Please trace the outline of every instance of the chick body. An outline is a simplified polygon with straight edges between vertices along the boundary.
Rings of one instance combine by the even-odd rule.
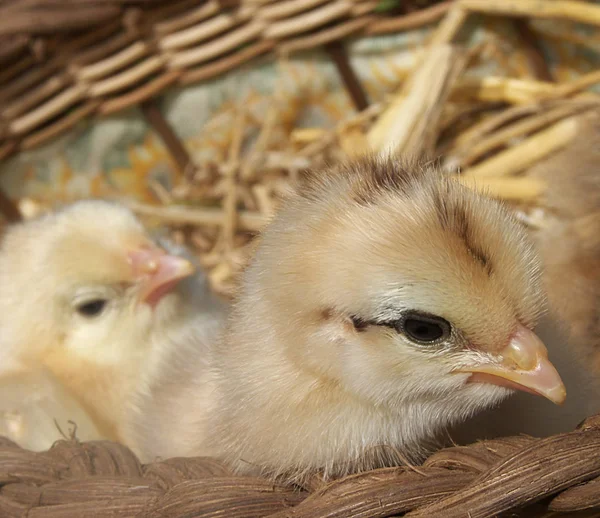
[[[299,482],[318,471],[326,477],[417,459],[441,430],[503,400],[512,390],[492,383],[469,383],[475,373],[509,379],[516,373],[526,375],[533,362],[549,375],[547,381],[529,381],[531,387],[548,382],[547,395],[560,391],[559,379],[531,331],[544,306],[538,264],[523,230],[501,205],[465,189],[427,164],[402,165],[390,159],[369,158],[334,168],[313,179],[290,200],[261,236],[255,257],[243,276],[240,292],[223,335],[199,368],[190,367],[178,393],[167,402],[168,416],[185,415],[186,427],[169,427],[169,420],[161,419],[158,447],[161,454],[170,454],[169,441],[177,440],[176,454],[219,456],[241,473],[257,473]],[[510,362],[520,335],[534,349],[513,361],[530,364],[525,368]],[[147,414],[139,425],[148,431],[157,421]],[[147,459],[152,449],[140,450]]]
[[[77,426],[77,436],[82,439],[108,438],[127,442],[128,423],[139,409],[140,401],[151,395],[154,380],[159,377],[167,357],[201,346],[211,333],[212,319],[219,306],[202,276],[185,278],[191,271],[189,263],[158,248],[136,218],[122,206],[102,201],[84,201],[10,229],[3,240],[0,255],[0,406],[4,413],[6,432],[15,431],[14,419],[19,419],[30,433],[11,436],[23,446],[42,450],[62,435],[53,420],[59,420],[64,431],[64,421],[73,420]],[[134,271],[144,260],[156,270]],[[209,315],[204,309],[208,306],[216,310]]]

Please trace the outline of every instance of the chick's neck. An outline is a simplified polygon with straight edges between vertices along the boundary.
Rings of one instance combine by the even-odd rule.
[[[64,354],[64,347],[52,348],[45,354],[43,360],[48,369],[57,377],[85,409],[104,438],[124,442],[123,424],[127,421],[128,413],[136,410],[137,396],[150,391],[151,383],[166,355],[172,348],[168,346],[171,342],[184,340],[179,335],[185,328],[185,324],[192,316],[187,302],[181,294],[177,292],[168,297],[153,309],[149,317],[151,325],[147,332],[135,338],[103,345],[113,347],[119,354],[115,357],[111,354],[101,362],[99,355],[95,354],[89,357],[79,354]]]

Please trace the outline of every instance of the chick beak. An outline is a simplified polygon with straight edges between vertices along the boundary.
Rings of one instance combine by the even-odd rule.
[[[128,252],[128,260],[133,270],[134,279],[140,284],[139,300],[153,307],[183,279],[193,274],[195,270],[194,266],[186,259],[168,254],[163,250],[159,248],[142,247]]]
[[[468,382],[490,383],[543,396],[556,404],[562,404],[566,397],[566,390],[560,376],[554,366],[548,359],[547,349],[535,333],[521,325],[512,336],[508,346],[498,353],[498,363],[463,368],[459,371],[473,373]]]

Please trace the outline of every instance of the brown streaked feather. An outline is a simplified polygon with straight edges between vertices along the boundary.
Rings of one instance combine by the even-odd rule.
[[[350,185],[351,199],[360,204],[366,204],[373,203],[383,193],[387,192],[400,195],[407,196],[416,188],[420,188],[424,180],[427,176],[443,174],[439,169],[434,167],[434,161],[416,158],[410,159],[405,158],[383,157],[371,154],[367,154],[355,160],[342,163],[317,172],[306,172],[298,189],[298,193],[305,198],[317,200],[327,193],[331,193],[331,187],[341,180]]]

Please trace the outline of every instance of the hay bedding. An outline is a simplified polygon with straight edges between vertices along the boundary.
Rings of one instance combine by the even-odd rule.
[[[562,83],[554,82],[556,70],[569,70],[568,51],[559,46],[562,62],[551,68],[540,48],[544,36],[596,49],[598,37],[577,37],[567,31],[578,21],[596,29],[600,24],[600,6],[585,2],[489,2],[472,0],[446,1],[303,1],[284,3],[252,0],[217,2],[143,0],[83,2],[73,11],[70,2],[58,0],[46,3],[24,1],[0,3],[0,36],[6,44],[0,56],[4,68],[0,78],[0,159],[34,148],[71,128],[84,117],[114,114],[140,102],[145,118],[164,142],[174,166],[182,172],[182,181],[169,191],[154,181],[150,186],[159,205],[130,204],[151,225],[168,225],[175,240],[194,249],[208,273],[214,290],[230,298],[234,293],[235,279],[252,251],[252,238],[262,228],[303,171],[371,149],[444,156],[448,169],[461,172],[460,180],[510,202],[533,229],[544,225],[544,182],[526,175],[528,168],[569,144],[579,131],[576,115],[600,106],[600,97],[586,90],[600,81],[598,69]],[[232,106],[227,115],[234,121],[222,159],[195,163],[151,97],[167,89],[209,79],[264,54],[277,57],[282,81],[275,89],[264,113],[249,113],[241,103]],[[367,106],[366,96],[337,39],[418,30],[433,25],[427,47],[415,50],[415,63],[397,93]],[[289,54],[324,46],[337,65],[358,113],[348,114],[333,128],[295,128],[301,109],[301,99],[285,97],[285,75],[289,73]],[[487,21],[476,17],[482,13],[514,25],[520,36],[508,52],[504,41],[493,35],[464,48],[459,32]],[[498,60],[505,74],[521,73],[518,77],[474,75],[480,64]],[[559,20],[566,24],[549,35],[528,25],[522,16],[537,20]],[[25,217],[45,208],[21,199]],[[11,220],[19,216],[1,195],[0,206]],[[503,63],[508,53],[525,67]]]
[[[195,2],[180,2],[166,7],[159,2],[125,2],[84,3],[86,16],[66,8],[67,2],[50,2],[43,8],[60,13],[33,27],[25,13],[39,7],[37,2],[0,3],[0,11],[22,24],[0,23],[0,32],[6,44],[0,56],[7,65],[3,78],[5,107],[16,93],[23,99],[7,111],[0,143],[1,157],[31,147],[67,129],[83,116],[112,112],[145,100],[172,84],[184,84],[210,77],[262,53],[278,49],[284,73],[287,52],[327,43],[352,34],[405,30],[442,18],[398,94],[369,106],[339,47],[331,50],[359,112],[343,120],[333,129],[313,128],[295,129],[280,119],[281,93],[275,91],[272,106],[258,124],[239,105],[225,162],[194,164],[154,104],[144,104],[145,114],[185,173],[185,181],[170,192],[155,186],[161,206],[131,203],[132,208],[151,223],[168,224],[174,238],[196,250],[216,291],[231,297],[237,276],[252,251],[253,239],[304,170],[371,149],[445,156],[443,165],[452,171],[462,170],[459,180],[509,202],[532,230],[545,228],[544,182],[525,173],[530,167],[572,142],[579,132],[579,115],[600,107],[600,97],[584,90],[600,80],[597,71],[562,84],[547,82],[549,71],[533,40],[525,38],[517,51],[531,63],[536,78],[472,77],[466,71],[495,49],[492,41],[466,49],[452,42],[471,12],[571,20],[600,26],[600,7],[582,2],[485,2],[478,0],[447,2],[390,19],[375,13],[380,2],[320,2],[332,18],[307,37],[297,23],[286,23],[298,12],[279,12],[275,2],[206,2],[199,11]],[[60,441],[49,452],[32,453],[0,438],[0,516],[37,518],[56,517],[188,517],[196,516],[359,517],[412,516],[476,517],[507,516],[600,516],[600,416],[589,419],[574,432],[544,439],[514,437],[446,449],[432,455],[422,466],[385,469],[352,476],[326,484],[316,478],[306,488],[285,488],[261,479],[234,477],[213,459],[170,459],[143,466],[126,447],[107,442]],[[189,48],[180,49],[182,31],[213,21],[223,7],[240,17],[229,26],[227,35],[251,24],[246,13],[271,8],[269,32],[244,32],[231,48],[227,42],[213,58]],[[106,61],[120,39],[145,44],[142,54],[153,66],[135,68],[124,53],[115,61]],[[25,78],[36,74],[55,79],[24,94],[28,87],[14,79],[18,67],[31,67]],[[119,20],[117,33],[97,27],[86,36],[66,37],[70,27]],[[81,58],[71,70],[57,57],[70,52]],[[43,209],[24,199],[19,206],[26,217]],[[0,199],[7,215],[16,216],[7,200]],[[259,134],[248,146],[252,124]],[[22,34],[7,41],[12,30]],[[90,50],[90,41],[104,43]],[[84,73],[66,78],[74,69]],[[18,63],[26,53],[30,62]]]

